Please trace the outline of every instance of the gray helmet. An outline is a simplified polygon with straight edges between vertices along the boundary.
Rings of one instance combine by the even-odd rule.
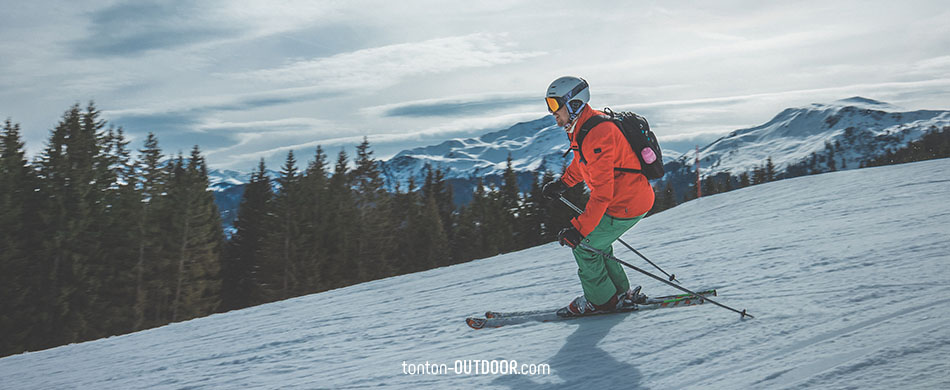
[[[589,102],[590,96],[588,83],[582,78],[570,76],[564,76],[555,80],[549,85],[546,96],[546,101],[549,111],[553,113],[562,107],[566,105],[572,122],[582,110],[585,105]]]

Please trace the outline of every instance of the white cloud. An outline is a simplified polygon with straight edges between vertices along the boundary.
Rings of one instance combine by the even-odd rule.
[[[647,116],[663,137],[694,133],[712,133],[761,124],[783,108],[859,95],[915,109],[944,108],[950,100],[949,13],[943,1],[866,1],[773,3],[763,2],[631,4],[621,7],[609,2],[575,3],[539,8],[533,1],[473,2],[447,7],[435,0],[377,3],[308,0],[181,3],[150,0],[139,2],[92,1],[73,4],[40,1],[13,2],[0,13],[0,51],[13,54],[0,63],[0,114],[22,124],[30,153],[36,153],[60,113],[74,103],[94,99],[109,121],[136,135],[152,130],[171,151],[197,143],[214,155],[208,162],[246,168],[260,156],[302,147],[356,145],[366,133],[380,156],[458,136],[468,136],[542,116],[545,108],[531,105],[550,80],[564,74],[577,74],[591,81],[594,105],[637,111]],[[108,38],[97,54],[77,42],[96,43],[97,37]]]
[[[329,126],[329,122],[313,118],[299,117],[301,118],[286,118],[274,120],[269,120],[240,122],[224,121],[213,119],[200,124],[195,128],[202,131],[242,131],[259,132],[267,133],[273,131],[288,131],[307,130]]]
[[[362,141],[365,135],[370,142],[376,158],[387,159],[411,145],[417,146],[438,143],[451,138],[464,138],[478,136],[486,132],[506,128],[516,123],[538,119],[539,115],[533,112],[522,112],[488,117],[464,118],[419,130],[391,133],[356,134],[348,131],[335,131],[328,132],[314,128],[309,130],[289,131],[241,132],[235,135],[239,142],[230,146],[205,152],[209,159],[222,166],[241,170],[248,161],[254,161],[263,157],[271,163],[281,161],[288,151],[294,151],[296,155],[309,154],[319,145],[331,153],[342,147],[351,149]],[[235,127],[253,127],[247,123]]]
[[[544,54],[540,52],[515,52],[508,49],[509,43],[503,34],[476,33],[469,35],[435,39],[418,42],[397,44],[355,51],[327,57],[295,62],[282,67],[234,74],[230,76],[240,79],[284,83],[312,83],[324,88],[336,90],[379,89],[393,85],[406,77],[424,74],[448,72],[464,68],[485,67],[516,62]]]
[[[945,56],[940,56],[926,59],[916,62],[913,67],[916,71],[921,72],[935,73],[944,76],[950,76],[950,54]]]

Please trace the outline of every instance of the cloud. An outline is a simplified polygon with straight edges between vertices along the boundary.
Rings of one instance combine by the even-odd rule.
[[[397,44],[348,52],[327,57],[295,62],[283,67],[231,74],[230,76],[239,79],[283,83],[312,83],[327,89],[336,90],[378,89],[394,85],[404,78],[425,74],[443,73],[465,68],[486,67],[517,62],[544,54],[540,52],[518,52],[507,50],[511,45],[504,34],[477,33],[469,35],[435,39],[418,42]]]
[[[236,146],[248,138],[242,135],[248,133],[258,134],[267,133],[274,135],[278,133],[297,132],[296,138],[309,135],[299,133],[323,127],[325,122],[311,118],[290,118],[244,122],[229,122],[216,119],[221,113],[234,112],[243,112],[330,97],[334,94],[323,94],[308,88],[294,88],[231,96],[203,97],[173,102],[150,107],[116,110],[103,110],[103,116],[112,123],[123,128],[133,137],[149,132],[157,134],[164,143],[172,146],[173,151],[199,143],[203,150],[215,150]]]
[[[208,121],[197,126],[200,131],[208,131],[241,132],[248,131],[260,132],[283,131],[293,131],[310,130],[330,126],[327,121],[311,118],[283,118],[285,119],[242,122]]]
[[[202,7],[193,2],[177,0],[178,1],[149,1],[123,2],[92,12],[89,18],[90,26],[88,35],[74,42],[72,46],[75,53],[80,56],[98,55],[113,56],[122,56],[137,55],[151,50],[176,48],[201,42],[240,35],[240,30],[232,24],[224,23],[208,23],[208,19],[202,20],[196,15],[214,14],[214,6]]]
[[[58,111],[76,101],[96,99],[110,123],[124,127],[130,136],[153,130],[172,151],[198,143],[216,162],[248,166],[236,157],[280,153],[299,146],[352,147],[367,133],[379,158],[408,148],[510,126],[514,121],[546,115],[534,92],[561,74],[580,74],[593,83],[595,107],[631,110],[646,115],[663,141],[676,143],[680,134],[726,132],[763,123],[782,109],[858,95],[912,108],[944,108],[950,96],[950,61],[947,56],[947,12],[940,2],[851,4],[817,3],[812,6],[742,2],[726,6],[676,5],[672,3],[629,9],[575,5],[539,9],[530,3],[470,4],[442,8],[437,2],[379,3],[370,7],[358,2],[269,1],[99,0],[77,3],[11,2],[0,15],[0,48],[15,55],[0,62],[0,100],[4,114],[24,124],[30,145],[40,146]],[[553,34],[549,22],[585,12],[595,17],[577,20],[571,34]],[[625,23],[638,14],[642,23]]]
[[[164,102],[153,106],[140,108],[107,111],[104,113],[114,118],[152,118],[156,120],[167,118],[171,120],[171,124],[177,125],[198,123],[197,118],[222,111],[243,111],[322,99],[328,99],[339,96],[342,92],[328,92],[316,87],[303,87],[299,88],[287,88],[234,95],[208,96]],[[184,121],[187,118],[194,118],[191,122]]]
[[[537,119],[537,113],[517,113],[485,117],[460,119],[420,130],[394,133],[357,134],[353,132],[339,131],[320,122],[316,123],[317,127],[308,129],[304,123],[289,124],[294,130],[277,129],[256,131],[246,131],[241,129],[252,129],[252,124],[233,124],[219,128],[234,127],[239,134],[235,135],[240,141],[232,145],[207,152],[208,159],[219,166],[242,170],[247,163],[264,157],[268,165],[275,166],[282,161],[288,151],[294,151],[295,155],[310,155],[317,146],[322,146],[328,153],[333,154],[341,148],[346,148],[352,156],[352,148],[362,142],[364,136],[368,138],[376,158],[385,160],[403,150],[418,146],[439,143],[451,138],[476,136],[509,127],[514,123]],[[280,123],[266,124],[279,128],[288,124]]]
[[[514,108],[520,106],[533,105],[539,107],[543,105],[539,94],[511,93],[507,94],[470,95],[439,99],[432,99],[420,100],[367,108],[365,111],[388,117],[443,117],[477,115],[482,115],[489,112]]]

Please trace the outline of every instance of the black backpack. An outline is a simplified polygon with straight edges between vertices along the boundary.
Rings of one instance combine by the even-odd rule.
[[[622,112],[616,113],[606,107],[604,111],[606,115],[599,115],[589,118],[580,129],[576,137],[579,156],[582,162],[586,162],[581,150],[581,143],[591,129],[602,122],[609,120],[613,121],[621,131],[639,160],[642,169],[638,170],[627,168],[617,167],[613,170],[643,174],[650,180],[662,178],[665,172],[663,166],[661,149],[655,136],[645,118],[632,112]]]

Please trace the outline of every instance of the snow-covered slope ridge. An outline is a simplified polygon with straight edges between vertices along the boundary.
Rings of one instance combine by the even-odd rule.
[[[580,292],[571,252],[554,243],[478,261],[376,281],[118,337],[0,359],[0,389],[80,388],[84,389],[357,388],[482,388],[515,389],[580,388],[671,389],[950,388],[950,261],[950,158],[910,164],[839,172],[773,182],[692,201],[643,220],[623,238],[691,287],[718,287],[719,301],[757,315],[753,321],[711,305],[606,316],[554,323],[534,323],[475,331],[464,325],[463,318],[488,310],[533,309],[563,305]],[[405,375],[403,364],[453,364],[469,359],[549,365],[549,375]],[[650,295],[676,291],[631,271],[627,274]],[[645,264],[618,245],[615,254],[637,265]]]
[[[735,175],[751,171],[771,157],[778,170],[782,172],[788,165],[799,163],[808,158],[813,153],[822,154],[826,153],[826,144],[838,147],[835,156],[837,170],[858,168],[861,161],[884,154],[888,149],[895,150],[919,138],[929,130],[950,126],[950,111],[936,110],[906,111],[892,105],[861,97],[854,97],[827,104],[812,104],[806,107],[786,109],[764,124],[752,128],[737,130],[699,150],[703,177],[727,171]],[[696,152],[690,151],[680,157],[679,161],[685,166],[692,167]]]

